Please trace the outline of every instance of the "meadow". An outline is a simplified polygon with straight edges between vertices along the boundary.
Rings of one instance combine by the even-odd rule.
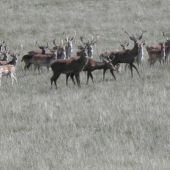
[[[142,39],[146,41],[146,45],[156,45],[161,41],[165,40],[162,34],[164,31],[166,36],[170,38],[169,20],[170,16],[170,5],[167,0],[113,0],[56,0],[58,1],[50,0],[0,0],[0,41],[5,40],[8,48],[13,53],[21,53],[18,63],[16,72],[18,83],[11,86],[11,81],[9,77],[2,77],[0,108],[0,169],[5,170],[75,170],[161,170],[168,170],[170,166],[170,107],[168,103],[170,96],[170,64],[166,64],[162,66],[157,62],[154,67],[150,68],[147,61],[149,56],[144,48],[144,57],[142,65],[139,69],[141,76],[140,78],[135,70],[133,79],[128,69],[125,73],[124,68],[120,74],[115,73],[117,79],[115,81],[108,70],[106,73],[106,78],[104,82],[102,79],[102,70],[93,72],[94,80],[94,85],[90,79],[88,86],[86,83],[86,75],[83,71],[80,76],[81,82],[81,88],[76,87],[69,79],[69,85],[66,87],[65,75],[61,75],[57,82],[58,84],[58,91],[54,88],[50,90],[50,79],[52,76],[52,71],[49,72],[43,67],[42,74],[34,73],[33,66],[29,72],[24,72],[24,64],[21,60],[23,55],[29,51],[37,48],[35,44],[37,40],[40,45],[44,45],[48,41],[51,48],[53,47],[53,38],[59,44],[60,40],[74,35],[74,29],[77,33],[77,43],[81,44],[79,37],[83,36],[86,41],[90,38],[89,34],[94,35],[99,34],[99,40],[94,46],[94,59],[99,61],[99,54],[107,50],[121,49],[119,41],[124,42],[130,41],[130,48],[133,48],[133,43],[125,33],[126,31],[135,36],[141,34],[142,30],[147,30]],[[78,49],[74,44],[72,56],[75,55]],[[21,43],[24,49],[21,51]]]

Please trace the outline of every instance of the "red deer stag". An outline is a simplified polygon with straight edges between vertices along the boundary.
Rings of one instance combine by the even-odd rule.
[[[81,52],[80,56],[78,56],[72,57],[66,60],[62,59],[58,59],[51,63],[51,68],[53,72],[53,76],[51,78],[51,89],[54,81],[54,83],[57,90],[57,80],[61,74],[74,74],[76,78],[77,84],[80,88],[80,73],[83,69],[87,63],[88,61],[87,50],[88,46],[82,47],[83,46],[78,46],[78,47],[81,51]],[[75,44],[76,44],[76,40],[74,39]]]
[[[141,41],[144,32],[145,32],[147,31],[142,31],[142,34],[136,38],[125,31],[125,33],[129,35],[129,37],[133,42],[134,40],[134,47],[131,49],[124,50],[120,51],[113,52],[110,54],[110,58],[113,58],[112,63],[114,66],[119,63],[128,63],[130,65],[131,75],[133,78],[133,68],[135,68],[139,76],[141,75],[139,74],[138,70],[134,64],[133,64],[138,53],[139,41],[140,39]]]

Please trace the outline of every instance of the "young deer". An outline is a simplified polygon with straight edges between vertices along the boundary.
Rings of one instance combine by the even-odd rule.
[[[83,69],[87,63],[88,61],[87,50],[88,46],[82,47],[83,46],[78,46],[78,47],[81,51],[81,55],[79,56],[72,57],[66,60],[62,59],[58,59],[51,63],[51,68],[53,72],[53,76],[51,78],[51,89],[54,81],[54,83],[56,87],[57,90],[57,84],[56,82],[60,75],[63,74],[74,74],[76,77],[77,84],[80,88],[80,73]],[[74,38],[75,46],[76,44],[75,40]]]
[[[1,65],[0,68],[0,87],[1,85],[1,80],[2,76],[6,76],[10,75],[10,77],[12,81],[12,86],[15,79],[16,83],[17,83],[17,80],[15,72],[16,71],[17,59],[20,54],[14,54],[12,55],[13,59],[11,61],[4,65]]]

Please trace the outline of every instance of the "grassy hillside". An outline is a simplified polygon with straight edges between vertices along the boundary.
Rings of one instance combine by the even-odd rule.
[[[144,59],[142,66],[139,70],[141,77],[139,77],[134,69],[134,76],[132,79],[130,71],[124,72],[124,68],[120,74],[115,73],[117,80],[114,80],[109,71],[106,74],[106,81],[102,82],[102,71],[94,71],[94,84],[90,81],[88,86],[86,83],[86,75],[83,71],[81,74],[81,87],[80,89],[70,81],[67,88],[65,84],[65,75],[61,75],[58,81],[58,90],[50,89],[50,80],[52,72],[47,73],[45,67],[42,74],[34,73],[32,68],[30,72],[25,73],[23,69],[24,65],[21,61],[22,56],[29,51],[37,48],[35,44],[37,39],[40,45],[44,45],[48,41],[51,48],[53,47],[52,39],[56,38],[56,43],[59,44],[61,39],[74,35],[74,29],[77,33],[77,37],[84,36],[85,41],[90,38],[89,34],[95,35],[99,33],[100,39],[94,47],[94,58],[99,61],[99,54],[106,50],[121,49],[119,41],[124,42],[130,41],[130,49],[134,44],[124,32],[126,31],[133,35],[140,34],[143,29],[148,31],[143,35],[146,45],[155,45],[164,40],[162,33],[164,30],[166,36],[170,38],[169,21],[170,14],[169,9],[170,6],[167,0],[146,0],[141,1],[131,0],[119,0],[115,1],[111,0],[104,1],[100,0],[59,0],[55,1],[51,0],[32,0],[28,1],[24,0],[2,0],[0,3],[0,41],[5,40],[8,49],[15,53],[21,51],[21,56],[18,62],[16,74],[19,82],[12,87],[10,78],[2,77],[0,108],[0,122],[1,126],[0,131],[0,169],[22,169],[50,170],[55,169],[65,170],[68,169],[96,170],[113,169],[118,170],[129,169],[149,170],[151,169],[158,170],[169,169],[170,165],[170,141],[169,137],[170,123],[170,109],[169,105],[170,91],[170,65],[166,64],[162,67],[157,62],[153,68],[149,67],[147,62],[148,54],[144,49]],[[76,46],[73,46],[73,56],[77,51]],[[21,43],[24,47],[22,52],[20,48]],[[78,37],[76,43],[80,43]]]

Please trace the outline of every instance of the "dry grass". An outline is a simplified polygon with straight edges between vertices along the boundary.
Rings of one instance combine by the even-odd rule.
[[[23,69],[24,64],[19,60],[16,75],[17,73],[18,84],[12,87],[9,78],[2,78],[0,109],[0,122],[1,126],[0,133],[0,169],[34,169],[39,170],[64,169],[92,169],[96,170],[113,169],[119,170],[128,169],[150,170],[151,169],[158,170],[169,169],[170,165],[170,141],[169,137],[170,123],[170,109],[168,101],[170,97],[170,87],[169,83],[170,75],[170,66],[167,64],[162,67],[157,63],[154,68],[149,68],[147,61],[148,56],[145,49],[144,54],[144,60],[140,69],[141,79],[134,70],[134,78],[131,78],[130,71],[124,72],[124,69],[121,74],[116,74],[117,79],[115,82],[108,70],[106,74],[106,81],[102,82],[102,71],[97,71],[93,72],[95,83],[90,82],[86,86],[86,77],[85,73],[81,73],[81,86],[80,90],[69,81],[69,87],[65,86],[65,76],[62,74],[58,81],[58,90],[50,90],[50,80],[52,73],[47,73],[44,67],[42,75],[34,74],[32,70],[25,75]],[[154,45],[163,40],[162,32],[164,31],[166,35],[170,37],[169,26],[169,4],[167,0],[148,1],[120,0],[114,1],[110,0],[106,1],[96,0],[85,1],[71,0],[56,1],[50,0],[32,0],[28,1],[24,0],[4,0],[0,2],[0,37],[6,41],[8,48],[15,52],[20,52],[20,44],[24,44],[24,49],[22,55],[31,50],[36,49],[35,42],[37,39],[40,44],[44,44],[49,40],[51,48],[54,37],[59,44],[60,38],[67,36],[72,36],[75,29],[77,32],[77,36],[83,36],[87,40],[90,34],[94,35],[99,33],[100,37],[99,41],[94,48],[94,59],[99,60],[98,55],[107,48],[109,50],[120,49],[119,41],[126,42],[129,38],[124,32],[125,30],[133,35],[140,34],[142,30],[148,29],[143,38],[147,45]],[[77,50],[74,45],[73,56]],[[133,43],[129,39],[131,48]]]

